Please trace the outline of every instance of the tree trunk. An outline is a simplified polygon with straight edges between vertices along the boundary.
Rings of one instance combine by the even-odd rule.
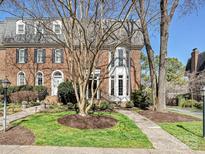
[[[163,112],[166,111],[166,63],[167,51],[168,35],[169,21],[169,17],[167,12],[168,2],[167,0],[161,0],[160,5],[161,14],[160,29],[160,54],[159,71],[159,75],[158,94],[157,111]]]

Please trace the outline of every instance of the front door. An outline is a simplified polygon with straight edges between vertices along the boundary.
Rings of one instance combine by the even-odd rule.
[[[63,82],[63,77],[61,72],[56,72],[53,74],[52,89],[52,96],[57,96],[58,90],[58,88],[59,84]]]

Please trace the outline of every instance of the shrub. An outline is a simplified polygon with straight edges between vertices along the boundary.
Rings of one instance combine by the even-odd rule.
[[[36,101],[38,97],[37,93],[36,92],[28,91],[20,91],[18,92],[17,92],[10,94],[10,102],[17,103],[21,103],[19,102],[25,101],[29,102],[32,101]]]
[[[151,100],[144,87],[142,85],[139,90],[135,90],[131,95],[131,99],[134,104],[135,107],[140,107],[138,108],[144,109],[148,108],[151,103]]]
[[[187,100],[183,98],[182,97],[179,101],[179,106],[183,108],[187,107],[191,107],[192,108],[195,104],[199,103],[197,101],[189,99],[190,100]]]
[[[201,110],[203,109],[203,102],[195,102],[194,107]]]
[[[99,108],[101,110],[105,110],[110,108],[110,104],[108,102],[104,101],[102,101],[101,103],[100,101]]]
[[[38,99],[40,100],[44,100],[48,94],[47,89],[46,87],[42,86],[35,86],[33,89],[34,91],[38,93]]]
[[[75,104],[77,102],[76,99],[75,92],[71,82],[70,81],[66,81],[66,82],[61,83],[58,88],[58,95],[59,99],[63,104],[67,104],[69,102]]]

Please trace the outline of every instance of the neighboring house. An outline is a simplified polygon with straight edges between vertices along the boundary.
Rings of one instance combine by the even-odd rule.
[[[8,18],[0,23],[0,80],[7,76],[13,85],[42,85],[47,87],[50,95],[57,95],[58,85],[62,82],[69,79],[69,75],[67,72],[67,66],[65,52],[58,44],[50,38],[41,36],[46,33],[45,29],[35,21],[29,20],[26,22],[12,18]],[[103,98],[112,101],[128,101],[130,98],[131,91],[139,88],[141,72],[140,59],[140,51],[143,47],[142,34],[137,32],[132,38],[129,44],[126,42],[116,48],[104,46],[102,50],[102,54],[99,59],[99,65],[96,70],[95,74],[97,74],[95,84],[98,84],[98,78],[102,70],[111,62],[111,65],[108,68],[110,72],[108,78],[104,80],[99,90],[98,90],[96,98],[99,99]],[[60,20],[54,20],[48,25],[52,26],[53,31],[58,37],[58,38],[63,40],[63,32],[61,22]],[[90,89],[88,84],[87,97],[89,98]],[[114,55],[110,52],[114,50],[116,51]],[[113,56],[115,61],[111,61]]]
[[[191,58],[189,58],[189,59],[186,66],[186,71],[185,75],[189,78],[189,90],[193,97],[197,99],[201,99],[200,92],[200,91],[205,85],[205,52],[201,52],[200,54],[197,48],[194,48],[191,54]]]

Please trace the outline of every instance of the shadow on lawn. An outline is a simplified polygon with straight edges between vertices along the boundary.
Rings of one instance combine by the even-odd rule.
[[[191,131],[183,126],[181,125],[177,125],[177,127],[181,128],[190,133],[198,137],[202,138],[202,135],[200,135],[192,131]]]

